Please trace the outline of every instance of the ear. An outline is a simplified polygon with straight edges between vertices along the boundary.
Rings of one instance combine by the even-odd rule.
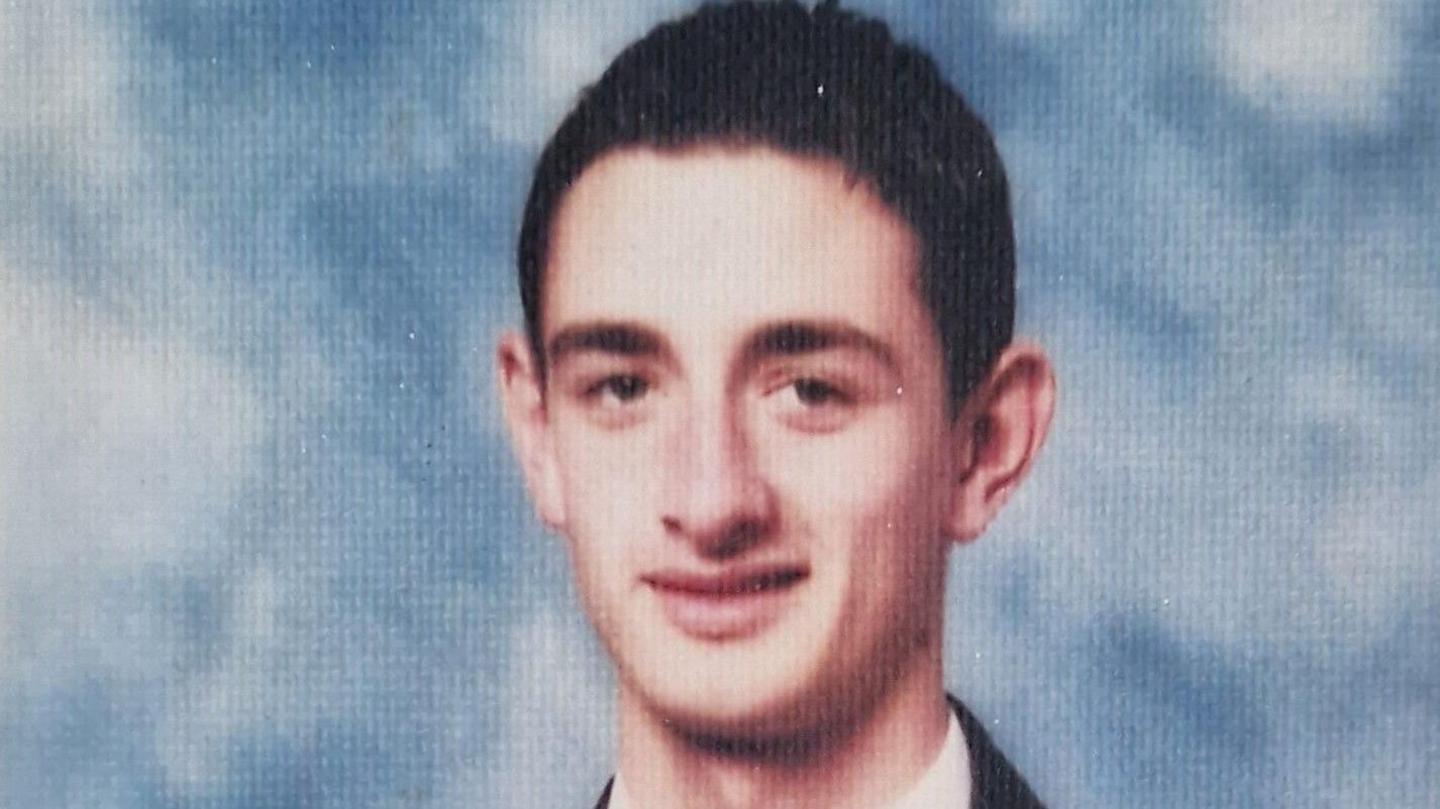
[[[957,475],[947,523],[948,533],[955,541],[964,542],[977,538],[994,518],[1028,470],[1046,437],[1054,409],[1056,384],[1051,366],[1043,351],[1032,344],[1014,343],[1003,351],[990,372],[965,401],[952,427]]]
[[[550,529],[560,529],[566,520],[561,486],[555,460],[539,369],[526,338],[517,332],[510,331],[501,336],[496,353],[496,372],[504,414],[514,450],[523,470],[527,487],[539,519]]]

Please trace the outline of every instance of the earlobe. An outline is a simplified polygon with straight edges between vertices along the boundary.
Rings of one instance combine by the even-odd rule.
[[[539,519],[550,529],[561,529],[565,521],[562,491],[557,467],[554,461],[553,443],[549,428],[542,382],[538,368],[525,337],[515,332],[506,332],[500,339],[496,353],[496,375],[506,422],[514,451],[523,471],[527,487]]]
[[[962,407],[953,428],[959,433],[951,439],[958,457],[958,470],[947,524],[951,538],[963,542],[977,538],[991,522],[1030,467],[1046,437],[1054,409],[1056,380],[1046,355],[1037,346],[1018,342],[1004,349],[988,375]]]

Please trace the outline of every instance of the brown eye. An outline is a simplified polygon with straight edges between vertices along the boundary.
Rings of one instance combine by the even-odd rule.
[[[796,397],[800,403],[811,407],[842,402],[847,398],[837,388],[815,379],[799,379],[792,383]]]
[[[649,389],[648,383],[640,377],[633,375],[613,375],[599,381],[585,391],[585,397],[599,400],[603,404],[614,402],[620,404],[628,403],[644,395]]]
[[[862,413],[864,400],[858,396],[850,386],[828,382],[816,377],[792,377],[780,387],[772,389],[773,412],[782,423],[799,432],[816,434],[833,432],[847,425]]]

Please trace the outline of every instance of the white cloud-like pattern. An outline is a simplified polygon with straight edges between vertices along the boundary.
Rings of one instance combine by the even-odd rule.
[[[541,0],[518,7],[504,15],[486,14],[488,40],[498,45],[477,63],[467,77],[466,105],[475,119],[498,143],[532,148],[547,137],[586,84],[596,79],[617,50],[659,21],[682,12],[685,5],[675,0],[642,0],[619,8],[562,2],[558,0]]]
[[[18,619],[46,621],[48,632],[26,635],[24,655],[4,654],[6,674],[19,678],[57,676],[45,663],[58,656],[84,662],[72,675],[108,671],[146,677],[164,671],[164,658],[133,654],[134,644],[172,642],[157,615],[112,611],[115,591],[151,571],[204,557],[194,539],[217,531],[241,482],[254,471],[261,435],[259,402],[237,367],[188,343],[148,333],[136,322],[47,275],[44,214],[20,193],[7,196],[7,221],[0,229],[0,489],[0,626],[15,636]],[[44,167],[68,181],[99,210],[112,207],[128,220],[112,246],[118,272],[147,273],[141,261],[164,254],[180,263],[196,260],[184,238],[160,224],[172,211],[135,210],[131,184],[145,173],[144,155],[121,117],[119,87],[125,66],[100,9],[81,3],[15,5],[0,20],[0,106],[7,110],[0,134],[11,160]],[[170,293],[200,304],[204,298],[195,288],[172,287]]]
[[[72,297],[17,278],[0,265],[0,465],[0,619],[2,674],[20,681],[52,683],[56,677],[119,676],[132,679],[163,676],[169,663],[163,656],[135,655],[136,646],[165,646],[177,640],[162,618],[126,600],[129,584],[161,570],[203,561],[206,550],[196,544],[220,529],[237,488],[255,469],[260,438],[255,397],[229,366],[179,345],[139,340],[132,329],[106,320]],[[44,632],[18,633],[17,626],[43,620]],[[58,658],[69,661],[68,675],[50,665]]]
[[[1335,124],[1381,130],[1392,122],[1406,50],[1402,41],[1419,8],[1409,0],[1224,0],[1214,12],[1215,30],[1211,42],[1218,70],[1236,92],[1254,107],[1297,121]]]

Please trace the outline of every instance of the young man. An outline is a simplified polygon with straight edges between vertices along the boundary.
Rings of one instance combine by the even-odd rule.
[[[1045,436],[1053,407],[1054,377],[1041,350],[1012,340],[1014,251],[1004,174],[989,134],[921,52],[893,41],[884,25],[835,8],[774,2],[713,5],[658,28],[625,50],[566,118],[540,158],[521,231],[518,262],[527,333],[503,336],[496,358],[507,418],[539,518],[566,538],[582,603],[619,673],[619,765],[599,804],[616,809],[687,807],[1027,807],[1040,805],[968,712],[945,695],[940,664],[947,548],[977,538],[1022,477]]]

